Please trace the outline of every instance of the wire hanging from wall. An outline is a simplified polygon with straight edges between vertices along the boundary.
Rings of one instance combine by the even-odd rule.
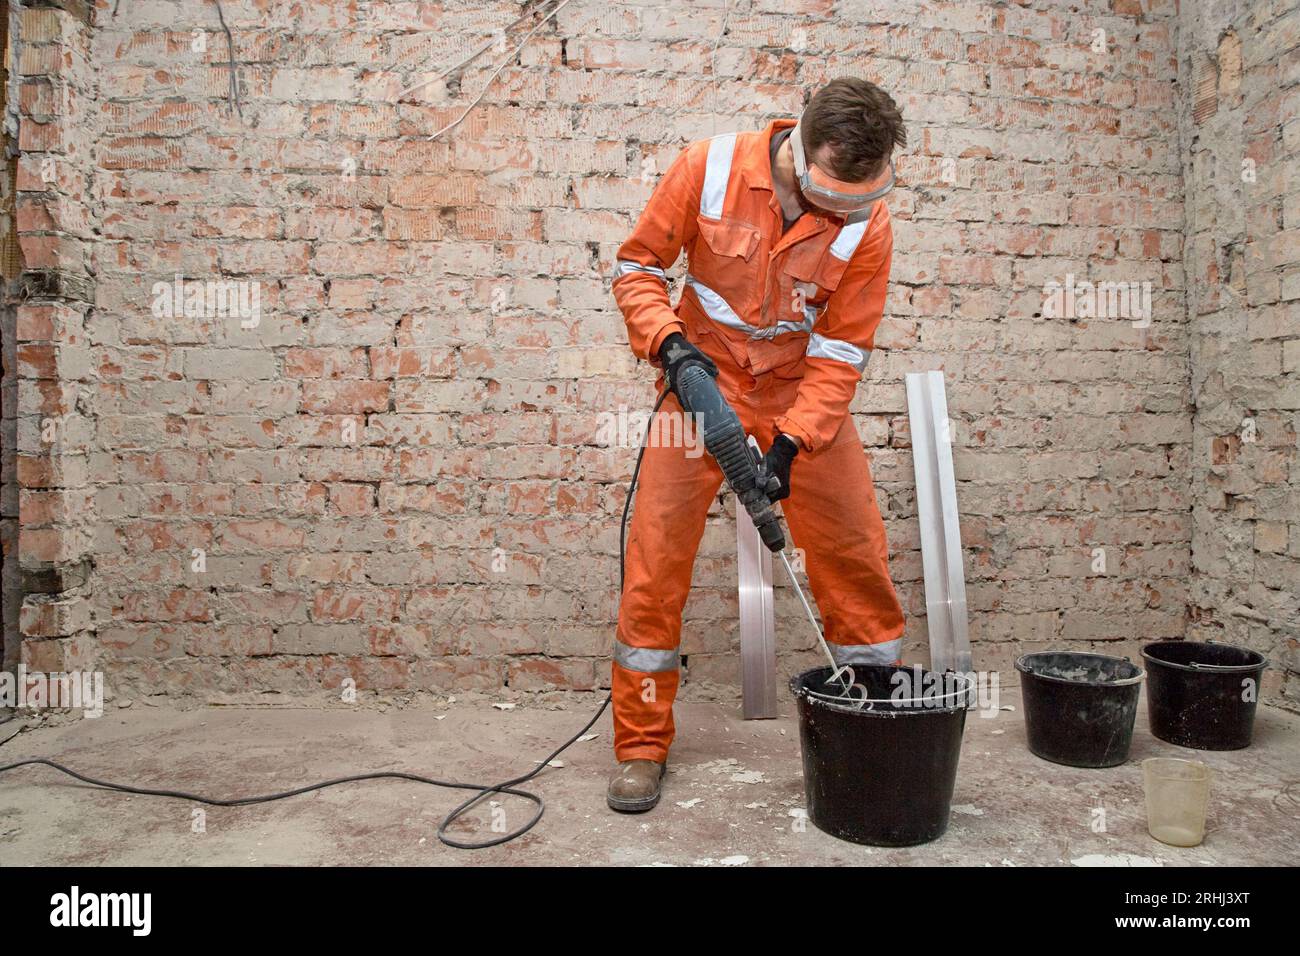
[[[495,34],[493,39],[488,40],[457,63],[434,76],[401,90],[396,96],[399,101],[407,95],[446,77],[458,71],[475,60],[494,45],[497,41]],[[518,26],[526,20],[533,11],[527,11],[499,31],[503,35]]]
[[[489,88],[505,67],[515,59],[538,30],[557,15],[572,0],[562,0],[547,14],[524,36],[522,40],[501,62],[488,78],[477,96],[461,113],[457,118],[428,137],[428,141],[432,141],[459,126],[474,108],[481,102]],[[399,99],[405,95],[439,80],[456,71],[474,60],[493,45],[495,39],[486,43],[454,66],[431,78],[400,92]],[[511,29],[527,18],[526,13],[504,29]]]
[[[228,111],[233,111],[242,119],[242,107],[240,103],[238,83],[235,66],[233,35],[225,20],[224,13],[220,0],[212,0],[217,10],[219,21],[227,39],[229,58],[228,64],[229,80],[229,102]]]
[[[717,135],[718,81],[716,65],[716,56],[720,43],[728,28],[731,14],[730,0],[724,0],[723,19],[718,33],[714,40],[710,55],[710,74],[712,82],[711,129],[712,135]]]
[[[217,9],[218,19],[227,39],[228,51],[228,70],[229,74],[228,99],[228,111],[237,114],[242,121],[242,109],[235,66],[233,35],[225,20],[224,13],[220,0],[211,0]],[[115,0],[110,16],[115,19],[117,15],[121,0]]]

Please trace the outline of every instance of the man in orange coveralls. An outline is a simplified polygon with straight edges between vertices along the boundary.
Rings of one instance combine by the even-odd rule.
[[[886,539],[863,447],[848,411],[881,321],[892,254],[892,228],[883,196],[893,184],[892,150],[907,143],[901,113],[890,96],[866,80],[841,77],[814,95],[799,121],[775,120],[764,131],[722,135],[693,143],[680,154],[660,181],[631,235],[618,250],[613,287],[635,354],[662,369],[669,388],[685,360],[704,361],[748,433],[768,447],[764,464],[782,481],[772,500],[781,500],[793,542],[804,551],[809,582],[823,616],[827,640],[839,663],[894,663],[899,657],[905,621],[888,572]],[[629,538],[612,670],[616,767],[606,797],[612,809],[635,813],[655,807],[674,730],[672,704],[678,685],[681,618],[708,509],[723,479],[713,458],[652,442],[645,452]],[[671,307],[665,274],[685,247],[690,263],[679,305]],[[660,413],[683,413],[673,393]]]

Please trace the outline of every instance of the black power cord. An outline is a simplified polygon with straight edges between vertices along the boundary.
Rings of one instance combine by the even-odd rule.
[[[49,759],[31,758],[0,766],[0,774],[26,766],[42,765],[47,766],[87,784],[118,792],[180,799],[212,806],[233,807],[272,802],[346,783],[387,779],[411,781],[437,787],[479,791],[476,795],[461,803],[444,817],[437,830],[437,837],[444,845],[461,849],[479,849],[505,844],[525,834],[539,822],[545,811],[544,801],[534,793],[516,788],[537,775],[596,724],[612,700],[608,694],[588,723],[528,773],[493,785],[444,781],[416,774],[397,771],[367,773],[336,778],[285,791],[262,795],[222,799],[176,790],[145,788],[110,782],[87,776]],[[480,802],[496,792],[520,797],[533,803],[537,810],[524,825],[493,839],[475,843],[459,841],[446,835],[447,827]],[[653,419],[669,392],[666,388],[655,403],[637,456],[621,518],[619,559],[619,589],[621,594],[625,575],[625,546],[628,517]]]

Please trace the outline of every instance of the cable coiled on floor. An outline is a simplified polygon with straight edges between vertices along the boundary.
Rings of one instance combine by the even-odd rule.
[[[608,694],[587,724],[528,773],[493,785],[447,781],[400,771],[382,771],[335,778],[293,789],[269,794],[231,798],[214,798],[179,790],[144,788],[97,779],[45,758],[31,758],[0,766],[0,774],[26,766],[47,766],[82,782],[108,790],[132,794],[181,799],[210,806],[235,807],[272,802],[347,783],[386,779],[411,781],[436,787],[479,791],[446,814],[438,827],[437,837],[445,845],[460,849],[482,849],[511,842],[531,830],[542,819],[546,806],[540,796],[517,787],[533,778],[590,730],[605,712],[612,699]],[[524,825],[492,839],[479,842],[467,842],[448,837],[446,830],[458,819],[483,800],[497,793],[523,798],[536,805],[536,811]],[[619,556],[619,590],[621,595],[625,576],[625,548],[628,517],[650,431],[654,419],[668,393],[666,388],[655,403],[637,456],[621,518]]]

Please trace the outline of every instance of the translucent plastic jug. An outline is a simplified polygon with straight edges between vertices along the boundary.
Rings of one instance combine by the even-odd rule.
[[[1142,762],[1149,831],[1152,837],[1166,844],[1183,847],[1198,846],[1204,837],[1211,770],[1200,761],[1171,758],[1150,758]]]

